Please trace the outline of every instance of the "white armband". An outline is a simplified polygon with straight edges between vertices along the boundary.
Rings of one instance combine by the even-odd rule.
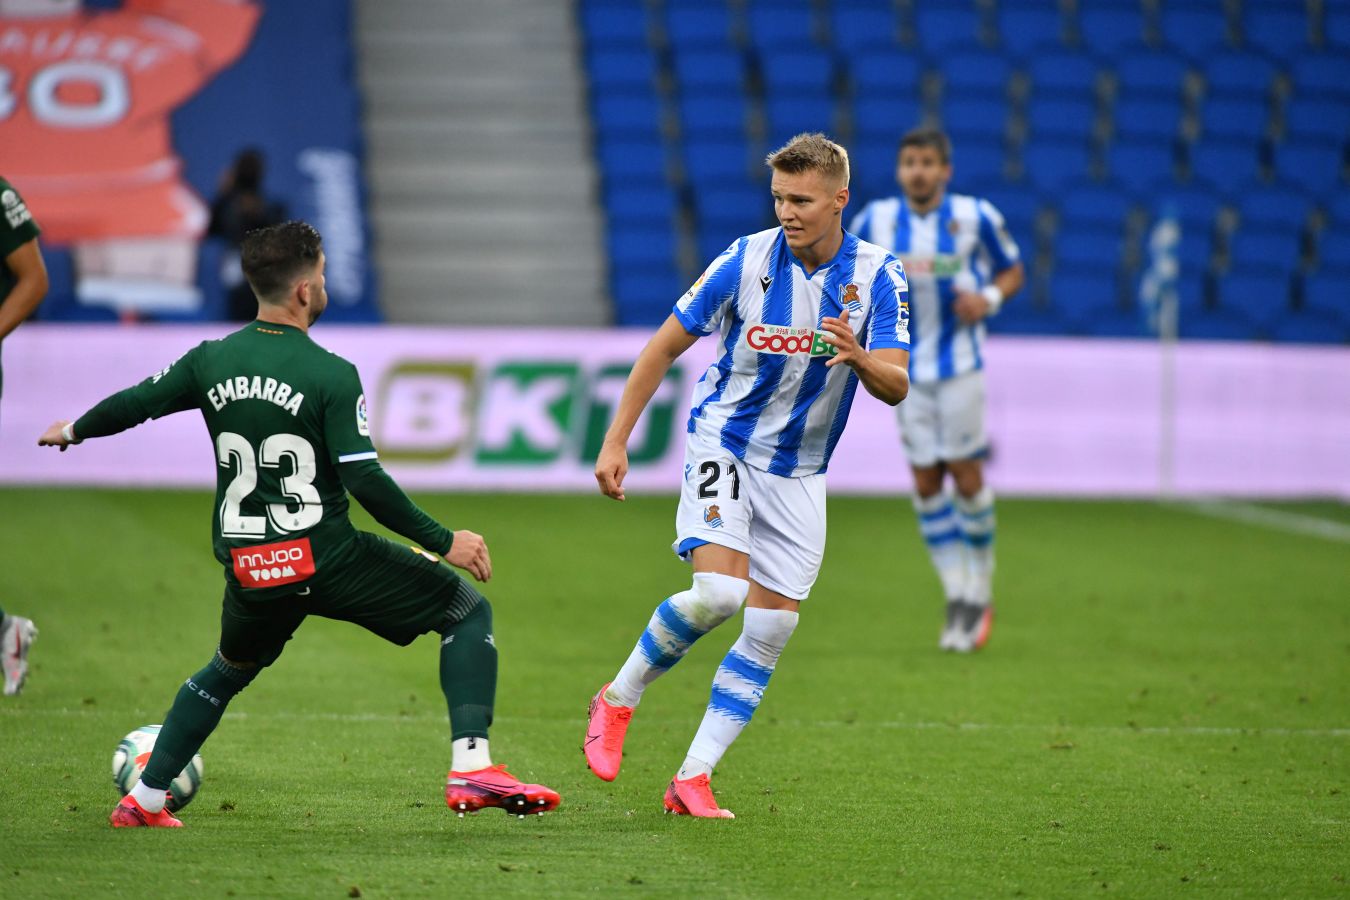
[[[1005,298],[1003,291],[996,285],[991,283],[982,288],[980,293],[986,300],[988,304],[988,316],[996,315],[999,311]]]

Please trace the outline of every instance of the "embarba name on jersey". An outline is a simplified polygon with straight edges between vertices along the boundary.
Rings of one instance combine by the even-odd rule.
[[[231,401],[259,399],[273,403],[296,417],[304,399],[304,393],[294,392],[290,385],[270,377],[254,376],[237,376],[217,384],[207,392],[207,396],[213,407],[217,412],[221,410]]]

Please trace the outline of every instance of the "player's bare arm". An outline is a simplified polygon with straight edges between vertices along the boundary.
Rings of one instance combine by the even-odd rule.
[[[5,257],[4,262],[16,279],[14,286],[0,304],[0,342],[9,335],[35,310],[47,293],[49,283],[47,271],[38,246],[38,240],[34,238],[18,247]]]
[[[869,352],[862,347],[848,322],[849,310],[843,309],[839,317],[824,317],[821,328],[831,334],[830,341],[839,352],[825,364],[828,368],[842,363],[853,367],[868,392],[889,405],[897,405],[907,396],[909,385],[907,369],[908,351],[896,348],[884,348]]]
[[[1021,290],[1025,280],[1024,265],[1019,261],[996,275],[991,284],[983,290],[996,293],[993,297],[983,292],[964,292],[958,295],[954,302],[954,309],[961,321],[967,324],[973,324],[994,314],[1001,305],[1002,301]]]
[[[627,443],[637,421],[676,359],[695,343],[698,336],[689,334],[673,313],[661,326],[639,355],[627,380],[614,420],[611,424],[598,455],[595,472],[601,493],[616,500],[624,500],[622,484],[628,470]]]

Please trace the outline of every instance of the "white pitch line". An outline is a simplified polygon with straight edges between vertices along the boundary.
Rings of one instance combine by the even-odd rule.
[[[875,720],[792,720],[779,718],[771,721],[773,725],[812,729],[863,729],[1013,732],[1132,734],[1168,736],[1261,736],[1350,737],[1350,728],[1303,728],[1216,726],[1159,726],[1040,724]],[[445,722],[445,714],[404,715],[381,713],[264,713],[226,711],[223,717],[229,720],[359,722],[398,723]],[[124,711],[70,709],[0,710],[0,719],[33,716],[64,717],[126,715]],[[497,716],[494,720],[499,723],[565,723],[584,724],[584,716],[549,717]],[[660,721],[674,723],[673,717],[660,717]]]
[[[1350,543],[1350,525],[1323,518],[1263,507],[1248,503],[1212,500],[1208,501],[1174,502],[1166,505],[1218,519],[1265,527],[1285,532],[1311,536],[1342,543]]]

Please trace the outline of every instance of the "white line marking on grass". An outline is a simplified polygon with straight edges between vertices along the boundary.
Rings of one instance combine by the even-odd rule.
[[[1212,735],[1235,736],[1296,736],[1350,738],[1350,728],[1303,728],[1215,726],[1156,726],[992,723],[882,720],[821,720],[773,719],[765,717],[773,725],[814,729],[867,729],[976,731],[1001,732],[1082,732],[1108,734],[1140,734],[1170,736],[1197,736]],[[307,713],[226,711],[222,717],[229,720],[362,722],[393,723],[446,722],[444,714],[332,713],[317,712]],[[124,711],[72,709],[0,710],[0,718],[35,716],[64,717],[127,715]],[[554,717],[498,716],[493,720],[500,723],[577,723],[584,724],[584,717]],[[654,721],[676,722],[672,717],[649,717]]]
[[[1350,525],[1332,520],[1296,513],[1268,508],[1246,503],[1222,501],[1196,501],[1164,504],[1170,506],[1218,519],[1265,527],[1290,533],[1312,536],[1343,543],[1350,543]]]

